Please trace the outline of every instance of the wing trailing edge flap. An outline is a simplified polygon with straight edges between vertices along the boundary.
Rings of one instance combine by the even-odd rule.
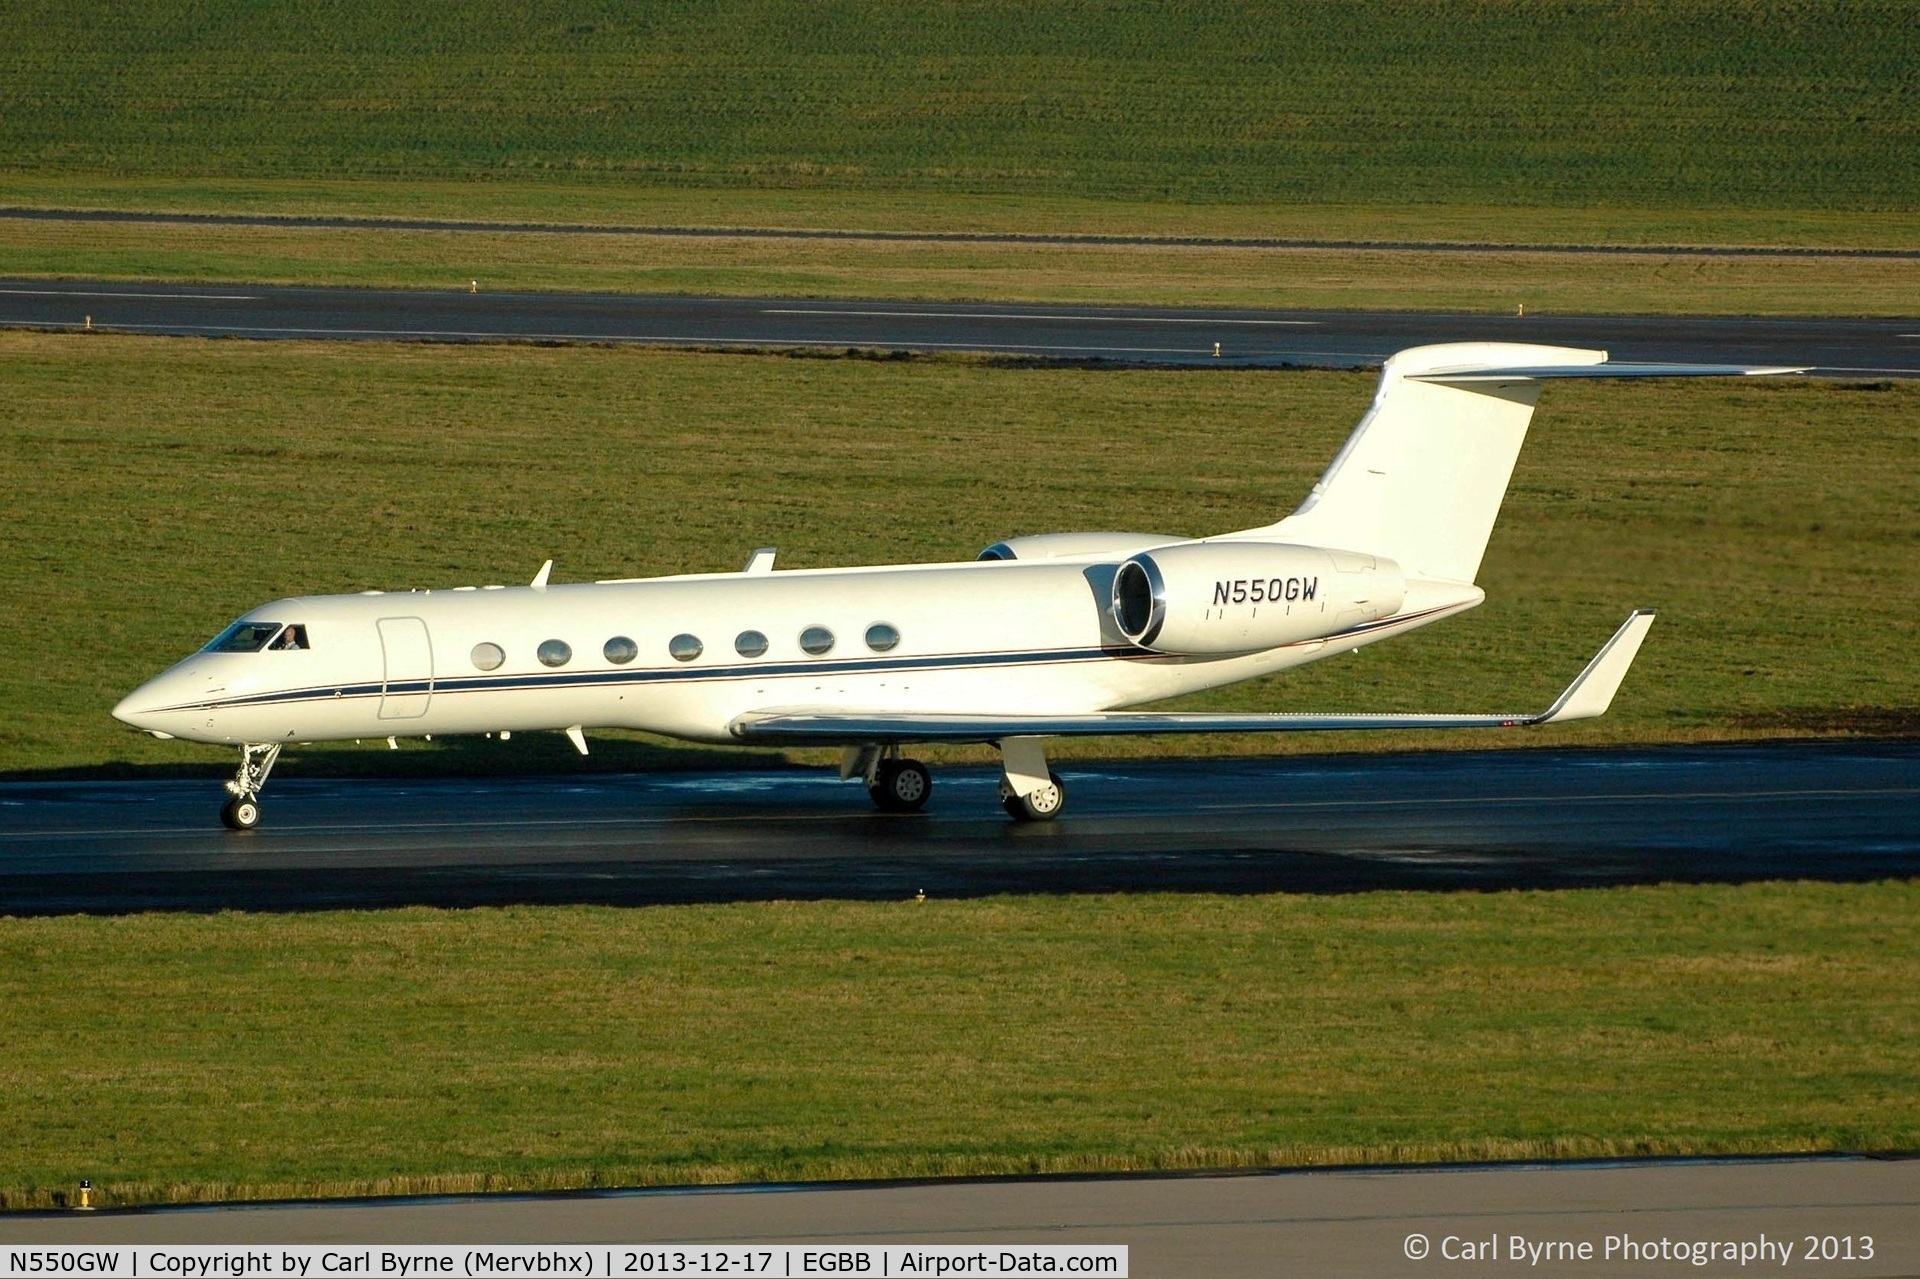
[[[843,744],[849,742],[996,742],[1015,737],[1141,735],[1193,733],[1497,727],[1528,726],[1601,716],[1609,707],[1655,618],[1652,609],[1634,612],[1547,710],[1535,713],[1445,714],[1354,713],[1205,713],[1124,711],[1060,715],[976,715],[791,707],[748,712],[731,721],[730,732],[741,741],[764,744]]]

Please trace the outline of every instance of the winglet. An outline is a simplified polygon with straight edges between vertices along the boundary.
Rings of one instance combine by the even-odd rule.
[[[1542,724],[1602,716],[1607,711],[1654,620],[1654,610],[1635,610],[1548,710],[1533,722]]]
[[[567,727],[564,732],[569,741],[573,744],[578,753],[583,756],[587,755],[589,752],[582,725],[576,724]]]
[[[777,548],[771,547],[761,547],[754,550],[741,571],[746,574],[769,573],[773,571]]]
[[[536,590],[545,590],[548,584],[549,577],[553,566],[553,559],[548,559],[543,564],[530,583],[531,587]]]

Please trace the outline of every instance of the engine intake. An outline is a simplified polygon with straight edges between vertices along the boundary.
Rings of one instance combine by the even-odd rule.
[[[1163,547],[1134,555],[1119,567],[1112,582],[1111,614],[1117,628],[1133,643],[1158,652],[1186,655],[1217,655],[1250,652],[1323,637],[1398,612],[1405,597],[1405,578],[1395,562],[1367,555],[1277,543],[1245,542],[1196,542]]]

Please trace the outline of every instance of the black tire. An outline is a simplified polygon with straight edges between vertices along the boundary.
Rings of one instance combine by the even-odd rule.
[[[237,797],[226,801],[221,811],[221,821],[228,829],[238,831],[248,831],[254,829],[259,822],[260,812],[258,801],[250,797],[244,798]]]
[[[932,781],[929,770],[920,761],[908,759],[882,761],[869,792],[876,806],[886,812],[915,812],[924,808],[930,796]]]
[[[1003,809],[1015,820],[1034,822],[1055,820],[1066,806],[1066,787],[1057,772],[1049,770],[1050,787],[1024,798],[1015,796],[1003,778],[1000,790]]]

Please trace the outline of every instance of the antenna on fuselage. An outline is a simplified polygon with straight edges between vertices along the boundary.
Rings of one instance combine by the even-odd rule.
[[[540,590],[546,589],[553,564],[553,559],[548,559],[543,564],[532,580],[530,584],[533,589]]]

